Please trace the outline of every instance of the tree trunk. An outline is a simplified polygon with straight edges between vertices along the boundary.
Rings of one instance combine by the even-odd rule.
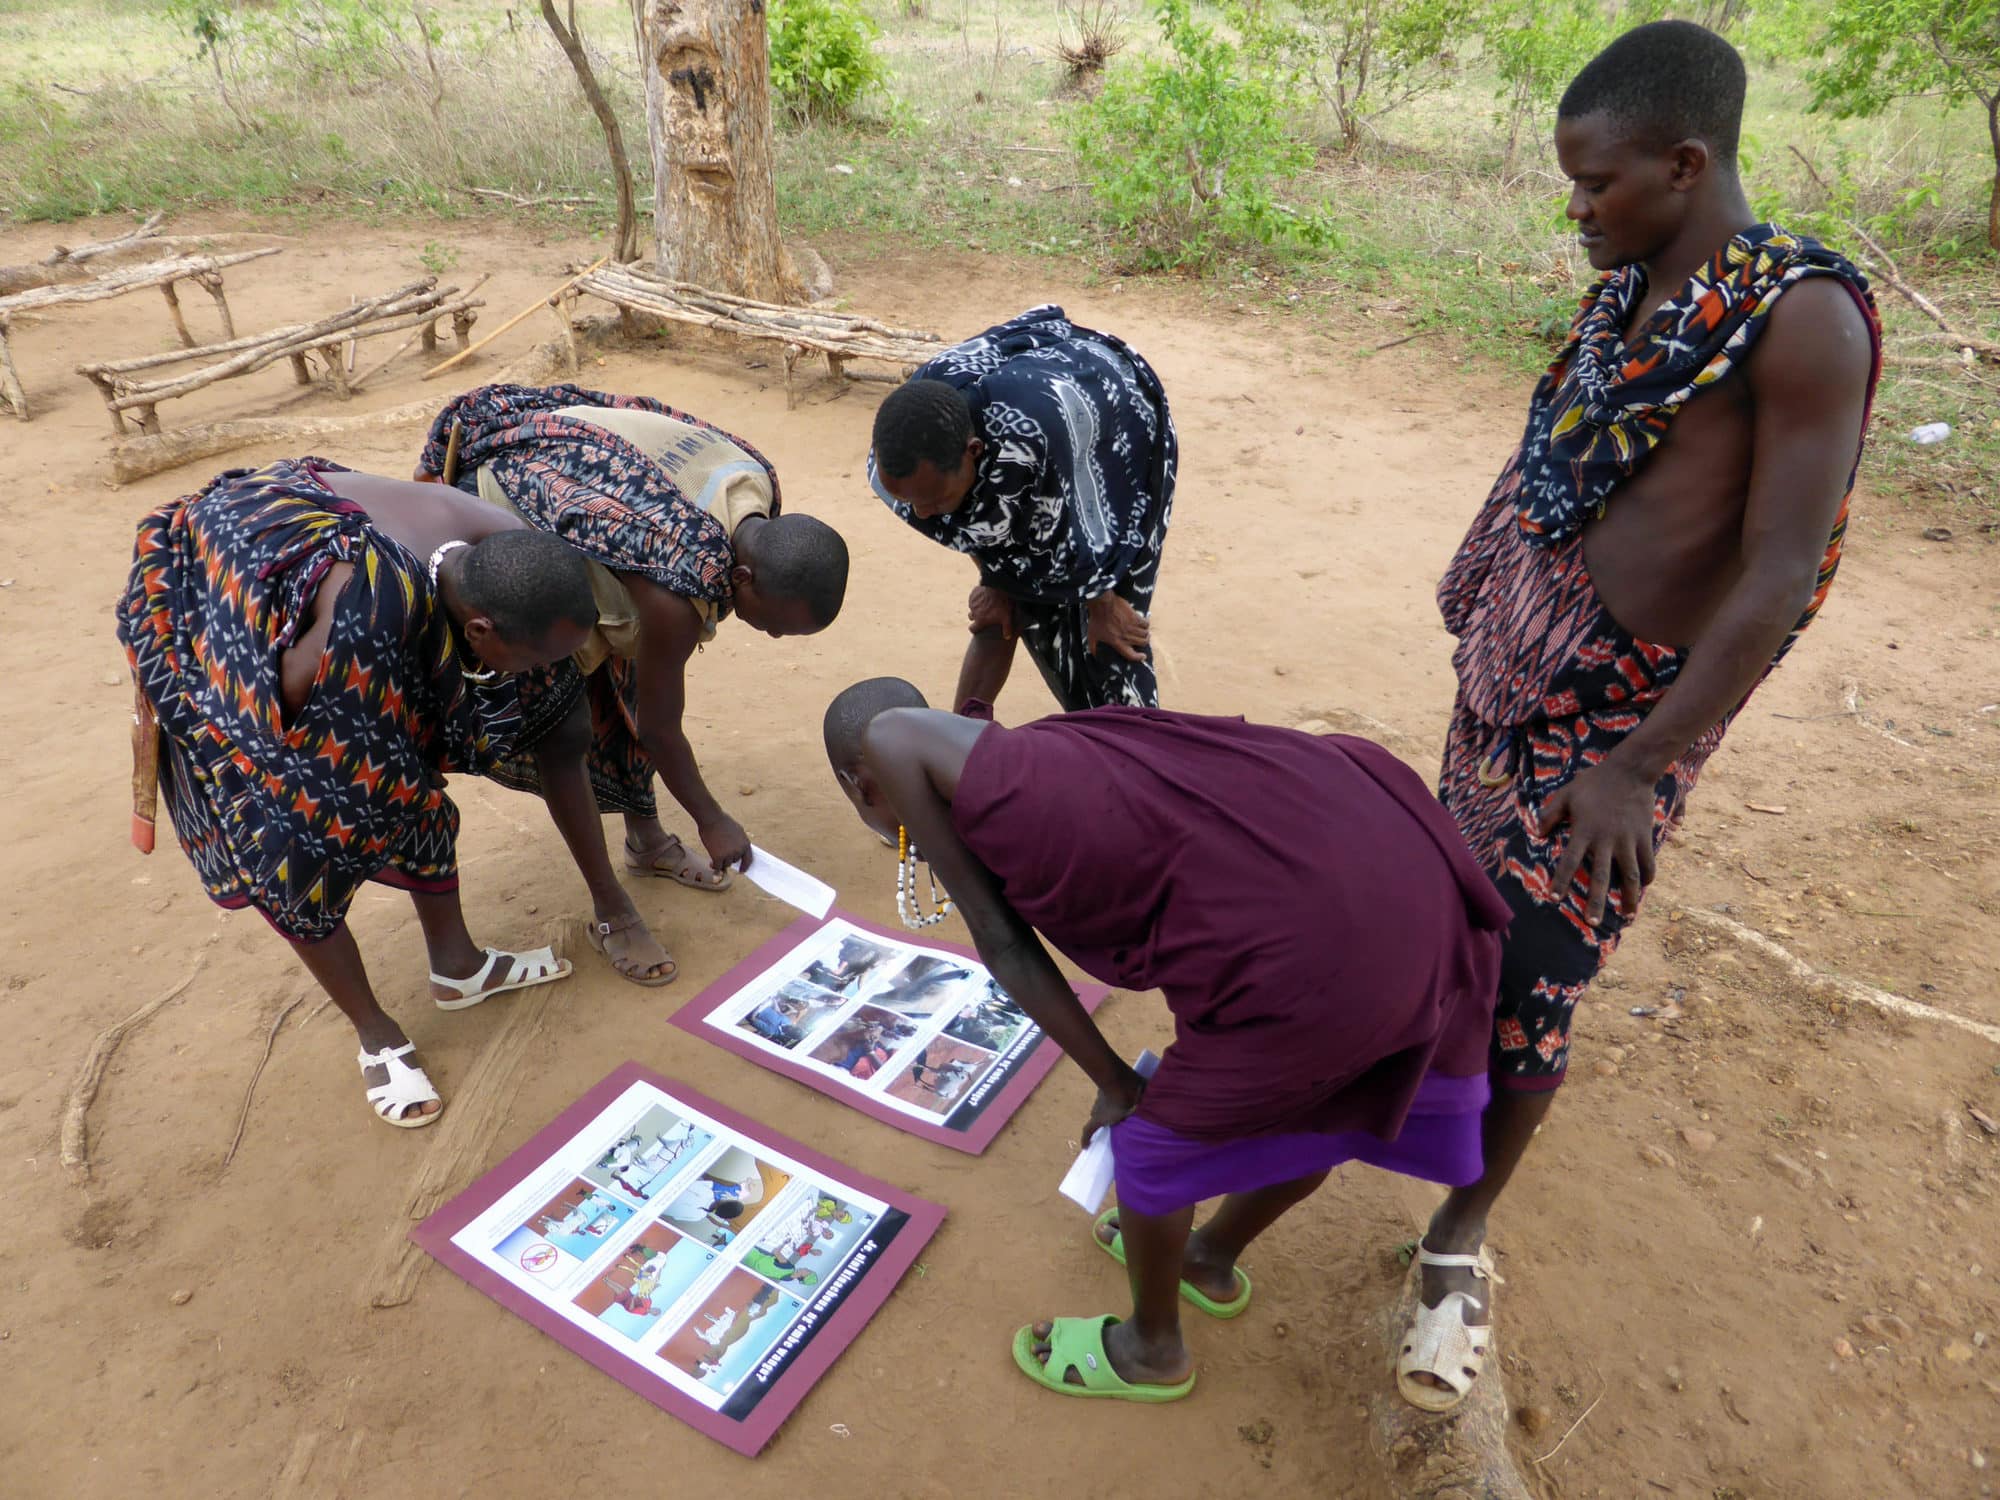
[[[1989,199],[1988,242],[1991,249],[2000,250],[2000,91],[1987,101],[1989,135],[1994,161],[1994,177]]]
[[[540,0],[543,17],[567,57],[604,134],[613,169],[618,207],[618,217],[613,258],[621,264],[639,259],[639,239],[630,168],[619,123],[598,84],[576,23],[574,0],[569,0],[567,26],[559,18],[552,0]]]
[[[775,199],[767,33],[763,0],[649,0],[646,29],[648,117],[655,176],[656,267],[664,277],[771,302],[799,301],[803,293],[780,238]]]

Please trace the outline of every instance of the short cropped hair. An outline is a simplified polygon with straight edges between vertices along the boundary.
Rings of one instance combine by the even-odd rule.
[[[1600,112],[1650,146],[1662,147],[1696,137],[1708,145],[1716,162],[1734,172],[1746,91],[1746,68],[1736,49],[1718,34],[1689,21],[1667,20],[1642,25],[1621,35],[1578,73],[1559,102],[1558,117],[1569,120]]]
[[[744,1210],[743,1205],[740,1201],[733,1199],[725,1199],[715,1203],[712,1210],[716,1216],[727,1221],[740,1217]]]
[[[962,392],[948,383],[930,378],[906,381],[884,400],[874,418],[872,439],[877,470],[882,477],[897,479],[908,477],[925,461],[941,469],[956,467],[974,433],[971,407]]]
[[[862,739],[866,729],[879,714],[895,709],[929,707],[921,691],[903,678],[879,677],[856,683],[837,695],[826,711],[823,721],[823,738],[830,763],[837,773],[852,769],[861,759]]]
[[[496,532],[468,546],[460,574],[462,597],[468,606],[490,619],[499,636],[515,645],[542,642],[561,621],[588,627],[596,625],[598,614],[585,559],[575,548],[549,533],[525,528]]]
[[[757,532],[755,574],[759,588],[769,597],[797,599],[805,604],[817,628],[824,629],[837,617],[843,602],[849,571],[849,552],[842,536],[829,525],[809,515],[783,513],[773,518]]]

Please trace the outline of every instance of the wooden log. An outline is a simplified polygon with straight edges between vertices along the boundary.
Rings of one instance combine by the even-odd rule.
[[[618,294],[629,294],[704,309],[725,316],[762,324],[772,328],[830,337],[855,338],[872,334],[889,341],[906,342],[933,348],[942,347],[944,341],[935,333],[895,328],[872,319],[817,310],[777,306],[639,274],[630,266],[610,268],[588,277],[582,289],[615,301]]]
[[[595,295],[669,321],[684,323],[738,336],[774,340],[844,358],[867,358],[913,367],[937,355],[941,344],[901,344],[871,335],[828,335],[740,322],[722,314],[692,310],[682,304],[625,288],[612,295],[600,288],[585,288]]]
[[[545,303],[576,285],[586,276],[605,265],[610,257],[604,256],[583,271],[569,278],[553,291],[539,298],[482,339],[464,348],[457,354],[426,371],[421,378],[428,380],[458,365],[530,316]]]
[[[216,305],[226,339],[233,339],[237,336],[232,314],[226,300],[222,277],[219,271],[199,273],[192,279],[208,291]]]
[[[24,422],[31,419],[28,402],[13,359],[8,337],[8,329],[4,321],[0,319],[0,402],[16,417]]]
[[[185,321],[173,281],[167,280],[158,284],[169,309],[178,336],[185,347],[195,347],[195,341]]]
[[[144,241],[155,239],[165,215],[156,212],[136,229],[108,240],[88,243],[72,248],[59,245],[39,263],[0,267],[0,295],[82,278],[83,273],[76,269],[87,261],[106,255],[129,251]]]
[[[637,264],[609,267],[592,279],[619,278],[647,287],[689,297],[697,297],[719,303],[788,316],[806,321],[821,320],[846,324],[886,336],[924,342],[943,343],[941,336],[933,332],[898,328],[861,315],[841,313],[822,309],[764,302],[660,276],[654,268],[643,262]]]
[[[1497,1351],[1491,1354],[1467,1398],[1453,1411],[1440,1415],[1425,1413],[1405,1402],[1395,1388],[1395,1366],[1405,1333],[1415,1315],[1421,1278],[1413,1267],[1406,1280],[1400,1297],[1390,1304],[1378,1327],[1388,1355],[1371,1402],[1371,1445],[1386,1467],[1389,1491],[1398,1500],[1530,1500],[1530,1494],[1506,1447],[1509,1411]]]
[[[39,287],[0,298],[0,319],[25,311],[38,311],[53,307],[106,300],[148,288],[191,278],[199,271],[212,271],[283,252],[280,245],[221,255],[188,256],[120,268],[80,284]]]

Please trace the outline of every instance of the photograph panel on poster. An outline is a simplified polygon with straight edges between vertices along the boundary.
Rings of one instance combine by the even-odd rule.
[[[898,1014],[866,1003],[829,1032],[807,1055],[837,1072],[865,1081],[883,1071],[895,1054],[918,1036],[917,1024]]]
[[[673,1176],[683,1163],[698,1156],[714,1139],[713,1135],[657,1106],[635,1121],[582,1175],[585,1179],[602,1186],[615,1188],[632,1198],[645,1199],[657,1187]]]
[[[619,1257],[611,1269],[587,1285],[574,1299],[574,1305],[635,1342],[643,1341],[664,1316],[718,1258],[718,1251],[661,1223],[649,1223]]]
[[[998,1054],[940,1034],[912,1053],[888,1078],[884,1091],[889,1097],[947,1116],[997,1062]]]
[[[756,1221],[764,1204],[776,1200],[791,1177],[789,1173],[768,1162],[761,1161],[741,1146],[730,1146],[705,1167],[702,1173],[655,1207],[661,1221],[684,1235],[710,1246],[726,1246]]]

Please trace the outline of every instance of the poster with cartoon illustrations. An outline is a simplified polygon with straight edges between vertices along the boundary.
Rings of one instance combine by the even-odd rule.
[[[632,1062],[618,1069],[513,1155],[416,1229],[412,1238],[447,1267],[641,1395],[741,1453],[752,1456],[879,1307],[943,1220],[945,1210],[836,1163]]]
[[[825,919],[804,919],[785,930],[676,1014],[674,1024],[912,1133],[969,1153],[981,1153],[1061,1054],[1055,1044],[1020,1010],[967,949],[914,941],[835,912]],[[1079,991],[1086,1009],[1095,1009],[1107,990],[1092,984]]]

